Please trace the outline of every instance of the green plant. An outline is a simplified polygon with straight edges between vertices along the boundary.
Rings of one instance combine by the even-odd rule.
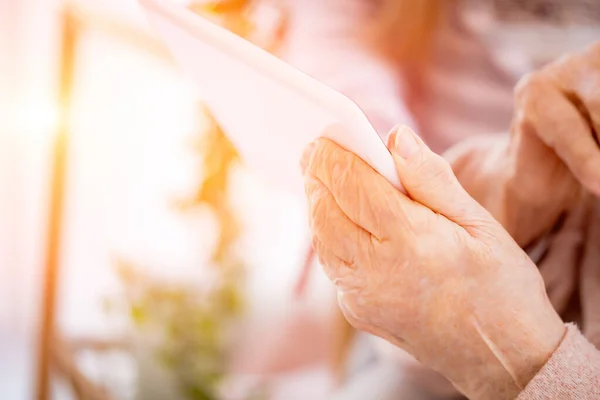
[[[219,400],[219,388],[227,373],[227,364],[230,334],[243,310],[243,302],[238,285],[225,280],[201,292],[195,286],[169,285],[140,276],[139,269],[121,263],[120,271],[128,293],[127,303],[131,319],[140,333],[153,335],[153,351],[156,358],[175,379],[177,385],[186,398],[193,400]]]
[[[239,159],[236,151],[206,109],[201,107],[201,113],[208,126],[195,146],[203,163],[204,175],[192,199],[177,203],[181,213],[196,207],[207,207],[215,214],[219,223],[218,238],[210,260],[211,284],[202,289],[194,285],[168,284],[144,274],[141,268],[122,260],[118,264],[118,272],[123,284],[125,305],[135,326],[140,332],[153,335],[156,357],[173,376],[185,397],[191,400],[219,400],[219,388],[227,374],[227,363],[231,341],[231,333],[244,310],[243,286],[245,267],[233,249],[240,232],[235,215],[228,202],[227,193],[231,169]]]

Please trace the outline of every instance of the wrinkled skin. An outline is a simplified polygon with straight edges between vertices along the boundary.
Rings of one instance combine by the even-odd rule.
[[[566,56],[523,78],[515,88],[515,110],[509,141],[499,163],[504,165],[504,175],[496,181],[496,185],[502,185],[504,192],[499,194],[491,188],[484,191],[490,205],[482,202],[504,225],[519,244],[526,245],[550,228],[561,214],[574,204],[580,187],[600,197],[600,149],[597,144],[600,127],[600,41],[581,52]]]
[[[319,139],[308,151],[305,184],[309,205],[313,244],[327,275],[337,288],[340,307],[348,321],[355,327],[381,337],[404,349],[424,364],[443,374],[463,393],[473,399],[513,399],[548,359],[564,335],[564,325],[547,298],[542,279],[536,267],[500,224],[461,187],[447,162],[432,152],[409,128],[401,128],[390,136],[390,149],[408,196],[398,191],[358,157],[326,139]]]

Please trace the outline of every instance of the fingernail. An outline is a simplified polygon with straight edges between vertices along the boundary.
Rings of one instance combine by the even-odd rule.
[[[419,151],[419,144],[416,140],[415,135],[408,127],[402,126],[397,129],[395,135],[394,142],[394,146],[398,155],[403,158],[407,159]]]

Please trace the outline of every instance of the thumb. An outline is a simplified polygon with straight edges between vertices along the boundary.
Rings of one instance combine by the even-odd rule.
[[[425,143],[407,126],[398,126],[393,129],[388,140],[388,147],[394,159],[399,177],[408,194],[413,200],[442,215],[456,223],[465,227],[471,224],[473,220],[489,219],[493,220],[490,214],[470,196],[460,184],[447,161],[429,149]]]

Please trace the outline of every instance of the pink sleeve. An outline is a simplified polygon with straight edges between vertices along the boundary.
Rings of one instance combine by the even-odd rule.
[[[395,124],[402,123],[414,126],[401,98],[402,84],[398,70],[369,50],[358,36],[367,23],[376,2],[368,0],[287,0],[291,13],[289,30],[282,54],[282,58],[303,71],[344,94],[356,102],[366,114],[378,132],[384,137]]]
[[[600,352],[591,344],[585,338],[574,325],[568,324],[566,335],[561,344],[546,364],[532,380],[516,400],[569,399],[600,399]]]

